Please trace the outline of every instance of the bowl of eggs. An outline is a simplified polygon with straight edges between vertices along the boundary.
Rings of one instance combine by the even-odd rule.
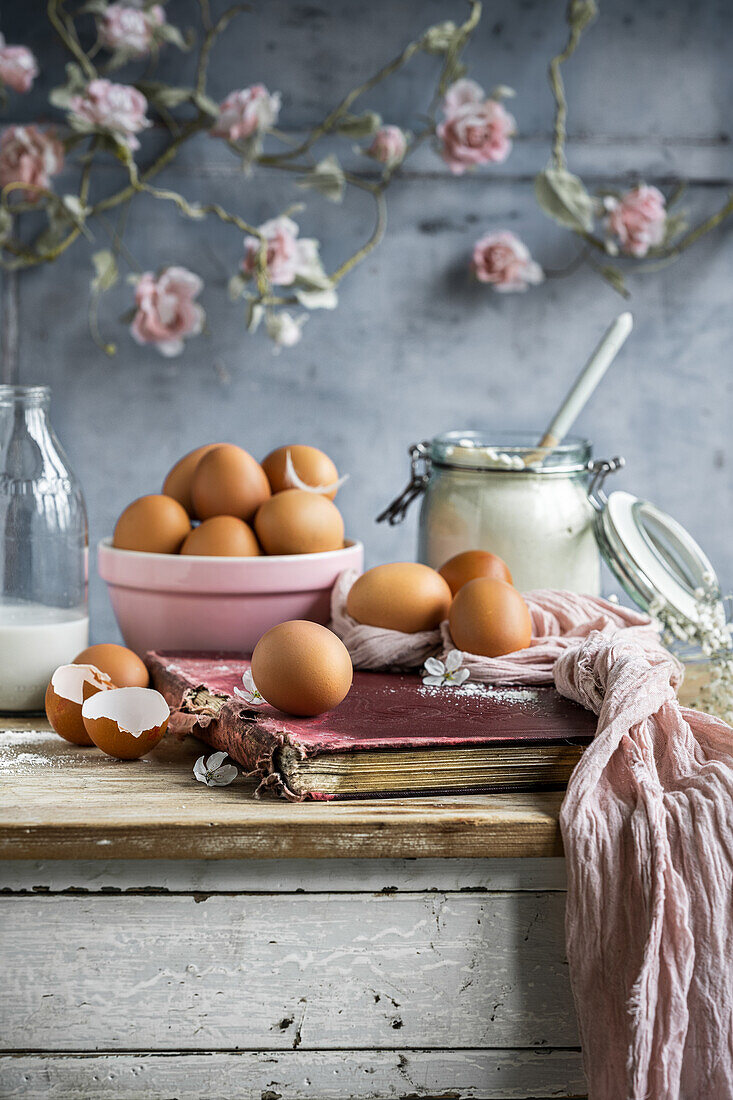
[[[259,638],[277,623],[298,619],[324,624],[330,620],[330,593],[341,571],[363,568],[363,544],[345,538],[343,520],[334,499],[343,481],[328,455],[314,447],[301,445],[280,446],[259,463],[247,450],[231,444],[208,444],[185,455],[167,474],[160,492],[134,500],[120,515],[111,538],[102,539],[98,548],[98,570],[107,585],[114,612],[126,645],[140,655],[151,649],[252,652]]]

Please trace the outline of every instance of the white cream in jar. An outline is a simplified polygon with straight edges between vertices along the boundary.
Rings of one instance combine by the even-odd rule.
[[[540,434],[459,432],[448,432],[433,439],[422,451],[428,466],[420,518],[418,560],[437,568],[454,555],[466,550],[483,549],[499,555],[508,565],[517,588],[523,591],[538,588],[556,588],[597,595],[601,591],[599,551],[594,532],[595,511],[587,496],[591,445],[583,440],[572,439],[554,448],[538,449],[535,442]]]

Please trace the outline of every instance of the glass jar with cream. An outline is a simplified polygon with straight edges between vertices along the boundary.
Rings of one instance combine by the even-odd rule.
[[[418,537],[418,560],[435,568],[463,550],[486,549],[505,560],[519,589],[525,591],[536,588],[555,588],[600,595],[600,555],[594,531],[595,509],[589,498],[590,483],[595,471],[590,442],[571,438],[552,448],[537,447],[538,433],[450,431],[411,448],[414,475],[407,491],[381,516],[398,522],[412,499],[423,494]]]

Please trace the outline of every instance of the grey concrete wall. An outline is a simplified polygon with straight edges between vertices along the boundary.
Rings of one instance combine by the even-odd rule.
[[[82,244],[54,266],[3,280],[5,376],[50,383],[54,391],[53,420],[87,492],[93,541],[110,531],[121,506],[141,493],[157,490],[165,470],[183,451],[210,439],[233,440],[260,456],[277,443],[298,440],[321,445],[352,478],[340,499],[350,533],[365,540],[369,563],[413,555],[416,514],[401,528],[376,527],[372,518],[405,480],[408,443],[452,427],[541,427],[601,331],[623,304],[610,288],[584,270],[522,295],[500,297],[468,281],[466,265],[472,242],[483,230],[507,227],[520,233],[546,268],[559,268],[574,256],[575,244],[537,211],[531,178],[546,160],[552,105],[545,78],[546,61],[564,40],[563,2],[487,1],[482,24],[467,54],[473,76],[486,86],[512,84],[520,135],[509,161],[456,181],[426,152],[389,191],[389,235],[380,249],[342,285],[339,311],[312,316],[300,346],[275,358],[265,337],[246,335],[241,308],[226,301],[226,281],[241,259],[240,240],[213,220],[194,226],[152,200],[136,199],[125,241],[143,268],[177,261],[203,275],[210,334],[192,342],[183,357],[169,362],[130,341],[116,319],[128,307],[129,287],[110,294],[101,319],[120,352],[110,361],[89,342],[86,315],[90,249]],[[733,586],[730,345],[732,257],[729,227],[709,237],[672,267],[632,281],[635,333],[579,425],[601,454],[624,453],[629,465],[617,483],[671,511],[701,539],[728,586]],[[693,181],[685,203],[696,213],[710,212],[722,202],[733,177],[730,136],[732,6],[722,2],[609,1],[567,71],[571,165],[591,183],[622,186],[640,177],[664,187],[681,175]],[[214,55],[211,92],[217,98],[256,79],[283,93],[282,125],[304,129],[426,25],[463,14],[465,6],[451,0],[322,0],[313,4],[271,0],[238,23]],[[276,213],[295,197],[282,174],[258,172],[245,180],[224,144],[203,138],[163,180],[193,199],[214,198],[256,222]],[[43,93],[60,80],[63,57],[42,17],[41,4],[3,3],[1,28],[9,40],[31,44],[45,68],[36,93],[13,99],[9,118],[26,118],[43,109]],[[373,212],[359,194],[338,209],[313,195],[300,219],[303,234],[323,237],[326,267],[335,266],[369,230]],[[394,123],[413,127],[430,91],[430,60],[422,59],[367,102]],[[116,635],[103,586],[91,585],[96,639]],[[170,49],[162,62],[163,78],[180,83],[189,60]],[[168,18],[192,22],[193,5],[173,1]]]

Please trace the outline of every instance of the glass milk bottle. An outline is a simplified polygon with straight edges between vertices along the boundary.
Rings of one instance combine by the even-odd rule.
[[[0,592],[0,711],[42,710],[45,690],[53,670],[60,664],[69,663],[88,643],[87,573],[88,539],[86,511],[81,489],[48,420],[49,387],[0,385],[0,562],[2,585]]]

